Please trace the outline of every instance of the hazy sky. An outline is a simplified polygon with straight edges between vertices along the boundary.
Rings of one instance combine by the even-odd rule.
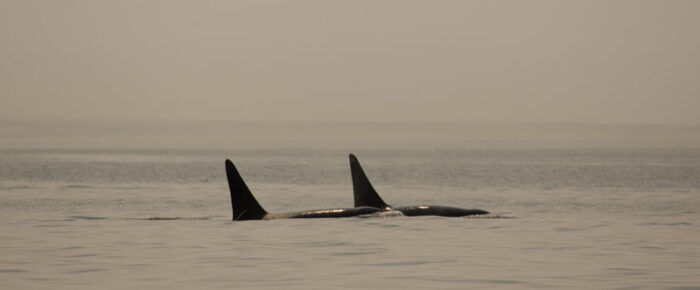
[[[700,1],[520,1],[201,1],[0,0],[0,118],[117,118],[275,120],[398,121],[674,123],[700,124]]]

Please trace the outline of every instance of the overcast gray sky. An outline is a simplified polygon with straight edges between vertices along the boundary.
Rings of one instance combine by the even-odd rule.
[[[0,115],[4,118],[34,118],[199,119],[341,121],[574,122],[700,124],[700,1],[377,1],[171,1],[67,1],[0,0]]]

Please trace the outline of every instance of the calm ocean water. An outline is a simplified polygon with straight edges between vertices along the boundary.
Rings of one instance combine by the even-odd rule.
[[[350,207],[354,204],[346,150],[322,148],[308,149],[286,149],[282,148],[221,150],[211,149],[0,149],[0,289],[243,289],[410,288],[462,289],[467,288],[700,289],[700,149],[684,148],[530,148],[522,148],[354,149],[383,199],[393,205],[440,204],[489,210],[494,215],[479,218],[395,217],[232,222],[223,164],[224,158],[232,158],[261,204],[271,213],[333,207]],[[168,220],[148,220],[154,217],[175,218]]]

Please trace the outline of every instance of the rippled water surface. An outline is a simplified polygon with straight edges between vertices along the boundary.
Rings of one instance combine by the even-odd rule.
[[[355,152],[384,200],[393,205],[440,204],[489,210],[493,215],[478,218],[388,217],[233,222],[223,168],[224,158],[232,158],[261,204],[271,213],[333,207],[352,207],[352,191],[346,150],[43,150],[4,150],[0,151],[0,288],[7,289],[220,289],[422,288],[455,289],[473,288],[700,289],[700,149],[584,149],[363,150]]]

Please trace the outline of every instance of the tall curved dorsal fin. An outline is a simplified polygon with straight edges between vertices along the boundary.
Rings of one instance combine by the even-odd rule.
[[[363,170],[357,158],[352,153],[349,156],[353,186],[354,202],[355,207],[367,206],[379,208],[383,209],[389,207],[381,198],[371,184]]]
[[[233,220],[249,220],[262,219],[267,213],[260,205],[250,191],[237,170],[232,161],[227,159],[225,162],[226,172],[231,198],[233,216]]]

